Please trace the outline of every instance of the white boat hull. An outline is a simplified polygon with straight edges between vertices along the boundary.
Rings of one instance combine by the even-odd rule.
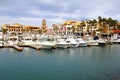
[[[114,43],[119,43],[120,45],[120,39],[117,39],[112,42]]]
[[[34,45],[34,42],[32,41],[23,41],[22,44],[24,46]]]
[[[8,43],[10,46],[13,45],[17,45],[18,43],[18,41],[8,41]]]
[[[92,46],[98,46],[99,44],[99,42],[95,41],[91,41],[87,42],[87,45]]]
[[[49,45],[40,45],[42,49],[52,49],[53,46]]]
[[[71,47],[74,48],[79,46],[79,43],[73,38],[68,38],[66,41],[66,42],[70,48]]]
[[[3,42],[0,42],[0,47],[4,46],[3,45]]]
[[[90,45],[93,46],[98,46],[98,42],[91,42]]]
[[[75,48],[79,46],[79,44],[70,44],[70,47]]]
[[[67,48],[68,47],[66,42],[65,39],[60,39],[62,38],[58,39],[57,38],[56,44],[58,48]]]
[[[87,45],[87,43],[80,43],[79,46],[82,47],[86,47]]]
[[[57,47],[60,48],[67,48],[67,44],[62,44],[56,43]]]
[[[82,38],[78,38],[75,40],[79,43],[79,47],[83,46],[87,46],[87,44]]]
[[[53,42],[46,41],[44,42],[45,41],[41,42],[40,43],[41,48],[46,49],[52,49],[56,44]]]

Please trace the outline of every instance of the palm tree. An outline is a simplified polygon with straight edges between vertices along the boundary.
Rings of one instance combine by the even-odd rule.
[[[7,32],[8,30],[9,29],[4,28],[2,28],[2,32],[4,36]]]
[[[81,33],[80,32],[83,27],[80,22],[77,26],[76,24],[77,28],[76,29],[77,33]]]
[[[117,29],[118,20],[114,20],[114,28]]]
[[[98,16],[98,20],[101,21],[102,19],[102,17],[100,16]]]
[[[56,34],[58,34],[59,28],[58,26],[54,26],[53,29]]]
[[[95,19],[93,19],[93,26],[97,26],[97,20]]]
[[[111,20],[109,26],[110,24],[110,28],[111,26],[113,29],[117,29],[116,28],[118,21],[116,20]]]
[[[117,29],[118,20],[117,22],[117,20],[113,20],[110,16],[107,20],[107,26],[108,26],[110,31],[113,29]]]
[[[108,25],[109,23],[107,18],[102,18],[102,24],[103,30],[106,34],[107,33]]]
[[[73,26],[71,27],[72,33],[73,34],[75,34],[75,27],[77,26]]]
[[[108,22],[109,21],[105,18],[103,18],[102,21],[102,27],[106,27],[106,26]]]
[[[40,34],[42,34],[42,29],[39,29],[38,32]]]
[[[101,27],[102,27],[102,17],[100,16],[98,16],[98,26]]]

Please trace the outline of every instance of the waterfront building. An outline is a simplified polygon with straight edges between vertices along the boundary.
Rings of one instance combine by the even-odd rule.
[[[54,34],[61,34],[62,33],[62,29],[63,25],[61,24],[53,24],[52,27]]]
[[[10,32],[22,33],[23,31],[23,25],[22,25],[18,23],[14,23],[13,25],[8,24],[4,24],[2,27],[3,31],[4,29],[7,30],[8,34]]]
[[[85,23],[85,30],[83,31],[90,31],[88,32],[96,31],[98,29],[98,25],[96,20],[86,20]]]
[[[39,33],[40,29],[40,27],[38,26],[24,26],[24,31],[26,32]]]
[[[79,21],[72,20],[68,20],[64,22],[64,24],[66,27],[66,33],[70,34],[68,33],[72,34],[75,34],[81,32],[82,29],[83,31],[82,25],[81,27],[81,22]]]
[[[68,20],[64,22],[64,25],[69,25],[76,26],[77,21],[73,20]]]

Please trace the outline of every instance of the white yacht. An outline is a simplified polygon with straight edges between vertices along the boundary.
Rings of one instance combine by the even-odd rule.
[[[16,36],[10,36],[9,38],[8,36],[8,41],[7,41],[9,45],[17,45],[18,43],[18,37]]]
[[[40,48],[47,49],[51,49],[57,45],[55,43],[50,36],[46,35],[41,35],[37,40],[35,43],[35,45],[38,45],[42,47]]]
[[[120,35],[118,34],[113,34],[113,35],[110,40],[111,42],[117,44],[115,43],[120,43]]]
[[[81,38],[77,38],[76,40],[79,44],[79,46],[87,46],[87,42],[86,42],[80,37]]]
[[[120,45],[120,38],[118,38],[118,39],[113,41],[113,43],[119,43]]]
[[[104,46],[108,43],[103,39],[99,39],[98,42],[99,42],[99,46]]]
[[[94,36],[94,40],[99,43],[98,44],[100,46],[105,46],[107,43],[106,39],[100,38],[98,36]],[[97,46],[97,42],[96,45]]]
[[[34,43],[33,39],[29,33],[27,33],[20,36],[20,43],[23,47],[24,46],[34,45]]]
[[[98,41],[93,39],[94,38],[89,36],[86,41],[88,46],[98,46],[99,44],[99,42]]]
[[[68,47],[78,47],[79,45],[79,43],[72,37],[68,37],[66,40],[66,41],[68,45]]]
[[[64,38],[58,38],[56,42],[57,47],[60,48],[67,48],[67,44],[68,45]]]
[[[24,36],[22,41],[22,45],[26,46],[31,45],[35,44],[34,43],[31,37],[27,36]]]
[[[11,46],[12,45],[17,45],[19,41],[18,42],[18,37],[17,33],[13,32],[12,32],[8,34],[7,39],[7,44]]]

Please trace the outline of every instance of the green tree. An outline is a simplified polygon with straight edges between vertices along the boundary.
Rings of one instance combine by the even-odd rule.
[[[72,26],[71,29],[73,34],[75,34],[75,26]]]
[[[2,31],[3,35],[7,34],[8,29],[6,28],[2,27]]]
[[[102,19],[102,17],[100,16],[98,16],[98,20],[101,21]]]
[[[57,34],[58,34],[59,28],[58,26],[54,26],[53,29],[53,31]]]
[[[102,26],[102,17],[100,16],[98,16],[98,24],[101,28]]]
[[[97,26],[97,20],[95,19],[93,19],[93,26]]]
[[[42,34],[42,29],[39,29],[38,32],[40,34]]]

